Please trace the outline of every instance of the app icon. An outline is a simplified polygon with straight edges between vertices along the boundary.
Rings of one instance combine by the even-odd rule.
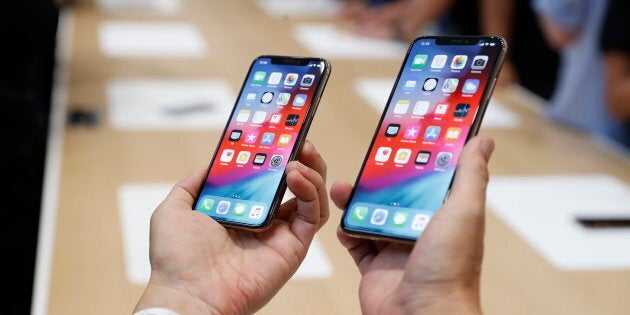
[[[286,119],[285,124],[287,126],[296,126],[299,120],[299,115],[295,114],[289,114]]]
[[[431,68],[439,69],[445,67],[447,59],[448,58],[447,55],[435,55],[433,59],[431,64]]]
[[[280,146],[285,146],[289,145],[290,141],[292,137],[291,135],[287,134],[281,134],[278,139],[277,145]]]
[[[402,149],[398,149],[395,156],[394,162],[400,164],[405,164],[409,161],[411,154],[411,150],[409,149],[400,148]]]
[[[259,134],[260,133],[256,130],[251,130],[246,133],[244,142],[250,144],[255,144]]]
[[[281,155],[273,155],[270,160],[270,166],[273,167],[278,167],[282,164],[283,158],[283,156]]]
[[[413,111],[413,115],[424,115],[427,113],[430,106],[430,103],[427,101],[417,101],[414,107]]]
[[[453,59],[451,64],[451,68],[454,69],[462,69],[465,67],[468,57],[465,55],[456,55]]]
[[[408,213],[403,211],[396,211],[393,216],[392,219],[392,225],[397,227],[401,227],[405,225],[406,222],[408,217]]]
[[[364,221],[367,217],[368,212],[368,208],[366,207],[361,206],[357,206],[353,209],[352,214],[352,220],[355,221]]]
[[[295,85],[297,82],[298,78],[298,74],[296,73],[290,73],[285,77],[284,84],[284,85],[291,86]]]
[[[267,155],[263,153],[257,153],[254,158],[253,163],[255,165],[263,165],[266,159]]]
[[[449,142],[453,142],[457,141],[463,129],[459,128],[452,127],[447,129],[445,137],[445,141]]]
[[[236,203],[234,207],[234,211],[235,215],[240,216],[244,215],[245,211],[246,211],[247,205],[244,203]]]
[[[253,116],[252,119],[252,123],[255,124],[262,124],[264,121],[266,117],[267,113],[264,111],[256,111]]]
[[[268,80],[268,84],[272,84],[274,85],[279,83],[282,77],[282,73],[280,72],[272,72],[270,75]]]
[[[399,125],[401,124],[389,124],[386,130],[385,135],[387,137],[393,137],[397,136],[401,126]]]
[[[435,166],[444,167],[448,166],[452,158],[452,153],[448,152],[440,152],[437,156],[435,163],[437,165]]]
[[[218,204],[216,211],[217,214],[227,214],[230,208],[231,203],[228,201],[220,201]]]
[[[238,155],[236,161],[237,164],[247,164],[247,163],[249,160],[251,153],[247,151],[240,151]]]
[[[225,149],[222,153],[220,157],[220,161],[222,162],[226,162],[227,163],[232,161],[235,151],[230,149]]]
[[[284,105],[288,104],[289,100],[291,96],[291,94],[289,93],[280,93],[277,99],[276,104],[279,105]]]
[[[294,99],[293,102],[293,106],[301,106],[305,105],[307,99],[307,95],[305,94],[297,94]]]
[[[480,81],[477,79],[467,79],[464,84],[462,91],[462,93],[468,94],[472,94],[476,92],[479,86]]]
[[[391,153],[392,149],[389,147],[379,147],[377,150],[375,157],[375,161],[380,162],[386,162],[389,160]]]
[[[207,212],[211,211],[212,208],[215,202],[215,200],[211,198],[205,197],[201,202],[199,206],[199,210],[202,211]]]
[[[307,74],[303,76],[301,81],[300,84],[301,86],[306,87],[312,86],[313,82],[314,82],[315,76],[311,74]]]
[[[255,101],[256,97],[257,94],[252,92],[248,93],[247,92],[246,99],[248,101]]]
[[[375,209],[371,216],[370,223],[376,225],[383,225],[386,221],[388,215],[388,211],[385,209]]]
[[[264,82],[265,78],[267,73],[264,71],[256,71],[253,78],[252,82],[255,84],[260,84]]]
[[[447,93],[451,93],[455,91],[456,91],[459,81],[459,79],[455,78],[447,78],[444,82],[443,86],[442,87],[442,92]]]
[[[415,89],[417,84],[417,80],[413,79],[411,80],[407,80],[404,85],[403,88],[404,90],[409,91],[413,90]]]
[[[410,101],[408,100],[398,100],[395,105],[394,110],[394,114],[403,115],[407,113],[410,103]]]
[[[441,127],[437,126],[429,126],[426,130],[423,139],[427,141],[436,141],[439,136],[441,129]]]
[[[436,78],[429,78],[425,80],[422,90],[425,91],[429,92],[435,90],[435,87],[436,89],[438,83],[438,79]]]
[[[467,116],[468,112],[470,108],[470,104],[467,104],[461,103],[457,105],[454,112],[454,116],[457,117],[463,117]]]
[[[274,94],[273,92],[264,92],[261,97],[261,103],[266,104],[268,104],[273,100]]]
[[[484,55],[479,55],[474,57],[471,67],[474,70],[483,70],[487,65],[488,60],[488,56]]]
[[[276,124],[280,123],[282,115],[280,114],[273,114],[270,119],[270,123],[275,124]]]
[[[411,228],[416,231],[421,231],[425,229],[430,220],[430,216],[429,216],[425,214],[416,214],[413,219],[411,224]]]
[[[236,121],[239,122],[243,122],[243,123],[248,121],[251,111],[246,109],[242,109],[244,110],[240,110],[237,116]]]
[[[420,130],[420,126],[418,125],[410,125],[412,126],[408,126],[403,136],[404,139],[413,140],[418,138]]]
[[[445,115],[448,109],[448,104],[443,103],[436,105],[436,107],[434,113],[437,115]]]
[[[275,138],[275,134],[271,132],[265,132],[262,137],[260,143],[261,145],[265,145],[267,146],[272,145]]]
[[[229,139],[231,141],[237,141],[241,138],[242,132],[242,130],[232,130],[230,134]]]
[[[426,65],[428,59],[428,55],[424,54],[417,54],[419,55],[415,55],[411,66],[413,68],[424,68]]]
[[[428,164],[429,161],[431,156],[431,152],[427,151],[419,151],[417,154],[415,161],[415,163],[420,165],[424,165]]]
[[[264,207],[259,205],[253,205],[251,209],[248,216],[251,219],[259,219],[261,218],[263,213]]]

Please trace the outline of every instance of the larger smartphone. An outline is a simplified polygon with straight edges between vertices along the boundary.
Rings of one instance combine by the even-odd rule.
[[[507,46],[504,40],[498,37],[438,37],[419,37],[410,46],[363,164],[341,222],[342,229],[349,235],[371,238],[404,241],[416,241],[447,197],[455,172],[458,157],[465,143],[477,133],[502,64]]]
[[[211,217],[223,225],[252,230],[261,230],[269,226],[285,192],[285,168],[288,162],[295,159],[303,143],[330,73],[330,64],[325,59],[278,56],[259,56],[251,65],[225,129],[212,159],[194,209]]]

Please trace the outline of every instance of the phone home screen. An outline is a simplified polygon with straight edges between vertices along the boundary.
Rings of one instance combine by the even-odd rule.
[[[264,223],[270,211],[284,175],[284,170],[292,154],[308,114],[326,65],[323,61],[313,60],[301,65],[279,64],[272,58],[258,58],[252,65],[213,160],[196,205],[194,209],[221,221],[240,225],[256,227]]]
[[[369,153],[365,161],[343,220],[343,225],[346,230],[410,240],[415,240],[422,232],[436,211],[441,207],[453,178],[458,158],[477,115],[485,90],[503,46],[499,40],[494,38],[481,39],[473,45],[439,45],[434,38],[421,38],[413,44],[401,71]]]

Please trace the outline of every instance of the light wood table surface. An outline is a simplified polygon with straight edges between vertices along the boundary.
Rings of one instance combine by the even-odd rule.
[[[292,26],[301,21],[331,21],[323,18],[280,19],[267,16],[251,1],[186,0],[182,13],[171,16],[114,16],[101,13],[91,3],[81,3],[72,9],[74,29],[68,87],[68,109],[79,107],[96,110],[101,116],[101,123],[93,128],[65,128],[63,138],[62,164],[48,306],[48,314],[129,314],[143,291],[143,286],[130,284],[125,276],[121,229],[116,190],[124,183],[175,181],[208,164],[221,131],[140,131],[126,132],[113,129],[108,123],[105,87],[108,80],[119,78],[224,78],[237,92],[252,58],[263,54],[310,55],[292,36]],[[628,314],[630,309],[630,271],[582,272],[566,272],[555,269],[490,212],[487,219],[486,252],[483,275],[483,307],[488,314]],[[521,103],[525,101],[505,91],[494,95],[522,118],[522,127],[514,130],[484,130],[497,141],[497,149],[491,164],[492,174],[505,175],[605,173],[630,182],[629,162],[604,150],[580,134],[553,125]],[[353,182],[380,115],[353,91],[354,81],[367,77],[396,77],[401,60],[332,60],[332,75],[308,137],[327,160],[329,168],[328,186],[338,180]],[[290,281],[259,314],[360,314],[357,294],[359,275],[350,258],[335,238],[341,211],[333,211],[330,221],[319,233],[319,238],[334,267],[333,277],[327,279]],[[98,26],[105,20],[136,21],[186,21],[199,28],[208,44],[209,52],[205,58],[155,58],[114,59],[105,57],[98,48]]]

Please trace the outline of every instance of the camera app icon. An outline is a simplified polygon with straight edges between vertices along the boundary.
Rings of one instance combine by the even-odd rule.
[[[473,60],[471,68],[474,70],[482,70],[487,66],[488,60],[488,56],[484,55],[477,55]]]

